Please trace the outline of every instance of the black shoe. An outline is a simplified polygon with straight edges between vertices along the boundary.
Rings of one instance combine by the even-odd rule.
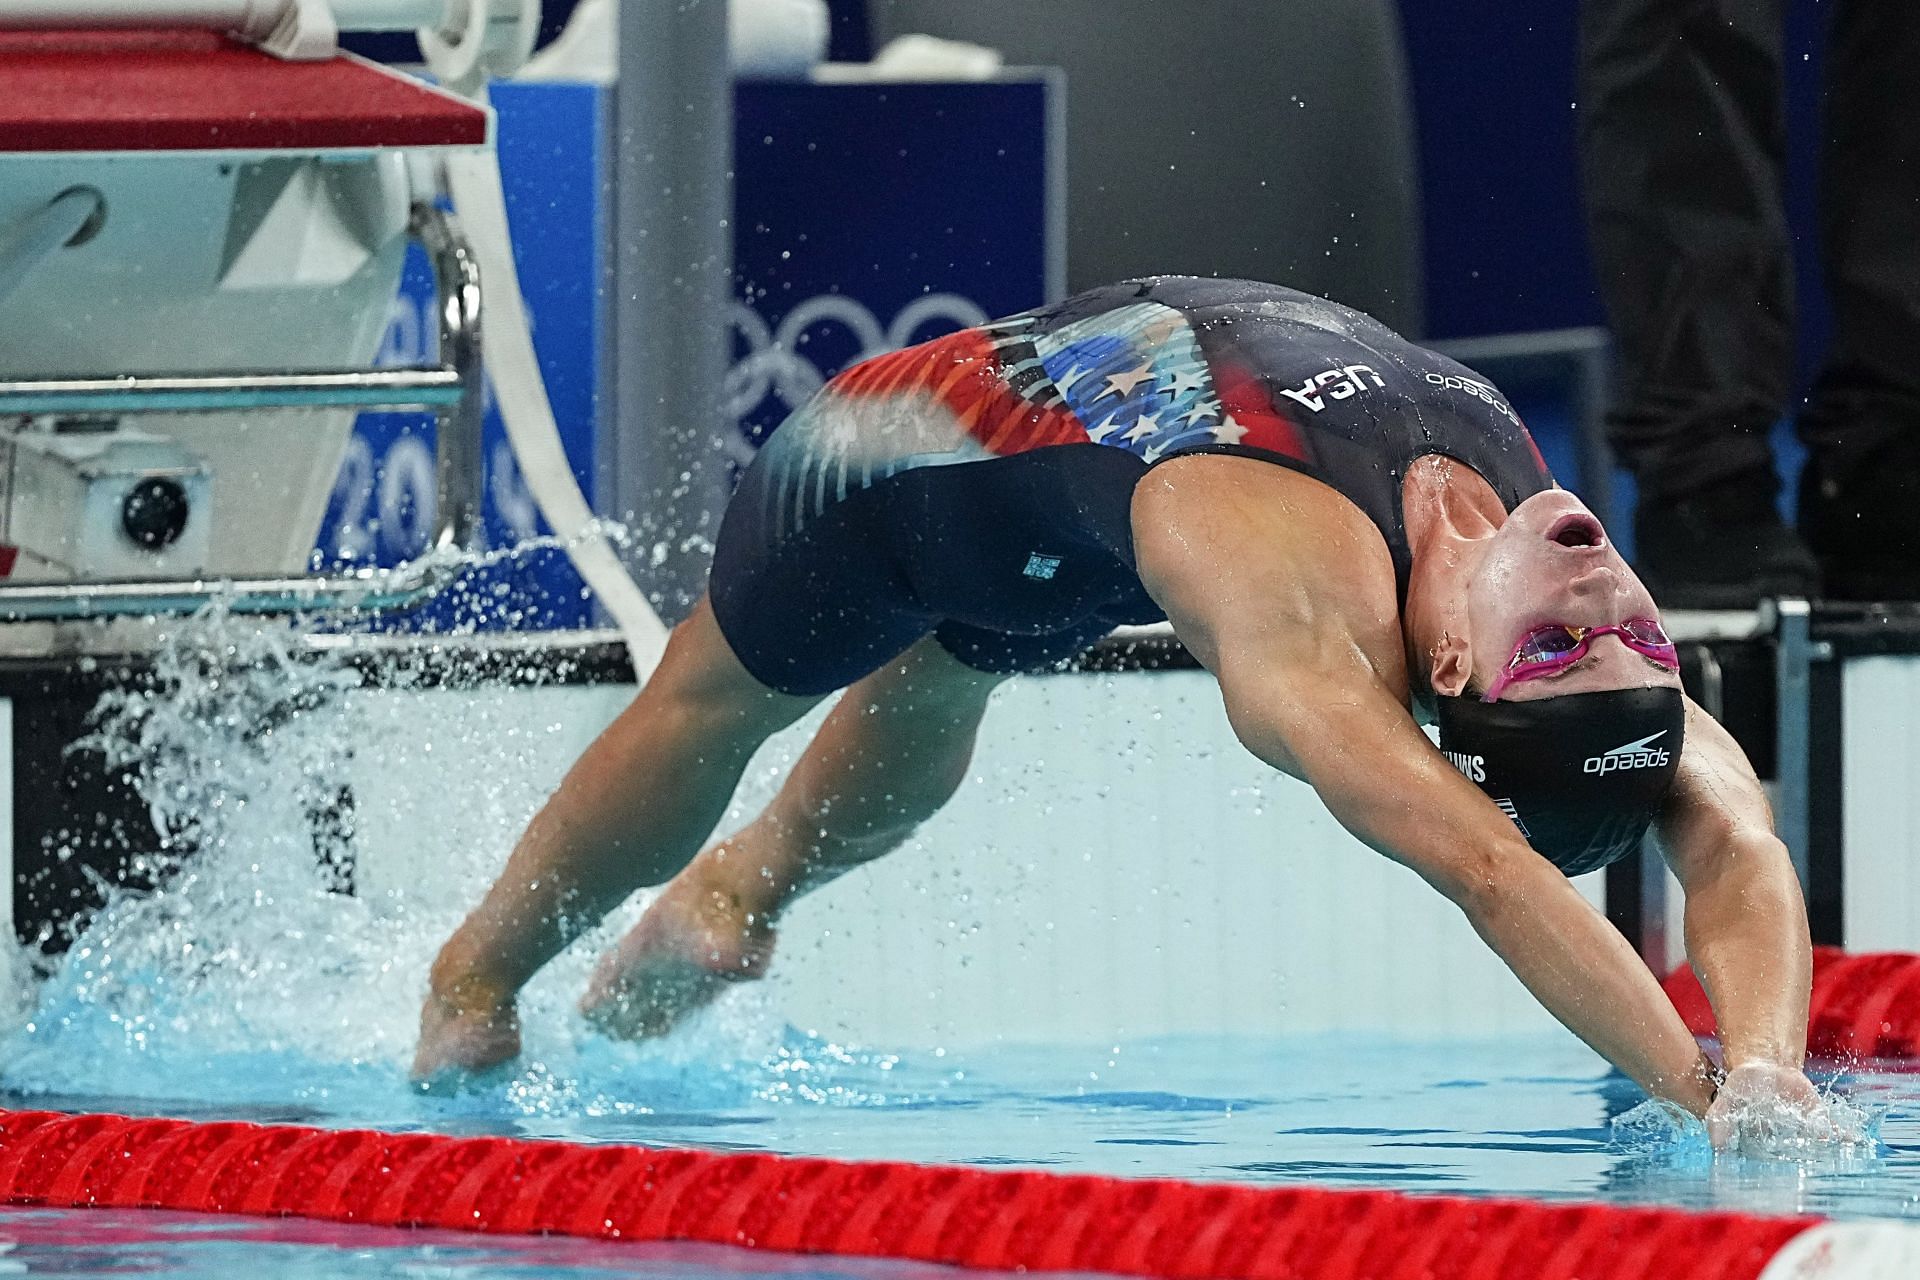
[[[1920,600],[1920,439],[1902,437],[1855,459],[1841,460],[1825,453],[1813,456],[1803,472],[1799,501],[1799,523],[1821,564],[1828,596],[1837,600],[1887,602]]]
[[[1662,607],[1701,609],[1743,609],[1756,607],[1763,599],[1813,597],[1819,590],[1820,566],[1801,538],[1780,519],[1774,498],[1777,482],[1769,472],[1751,472],[1729,478],[1700,491],[1671,498],[1644,496],[1635,514],[1636,570]]]

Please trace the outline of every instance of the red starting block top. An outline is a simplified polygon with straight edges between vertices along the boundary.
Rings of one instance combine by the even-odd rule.
[[[476,145],[488,140],[487,111],[430,85],[347,54],[316,62],[286,61],[211,32],[0,32],[0,152],[315,149]]]

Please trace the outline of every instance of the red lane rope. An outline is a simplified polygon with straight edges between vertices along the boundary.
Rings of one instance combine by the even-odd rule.
[[[1807,1048],[1814,1057],[1843,1059],[1864,1058],[1920,1063],[1920,955],[1901,953],[1847,953],[1837,948],[1816,947],[1813,954],[1814,965]],[[1710,1036],[1717,1032],[1713,1013],[1701,984],[1690,968],[1683,964],[1662,983],[1689,1028],[1697,1035]]]
[[[0,1201],[41,1206],[143,1208],[300,1217],[379,1225],[648,1241],[691,1241],[801,1252],[892,1258],[1001,1270],[1071,1270],[1195,1280],[1580,1280],[1755,1280],[1770,1259],[1814,1220],[1308,1188],[1264,1188],[999,1170],[527,1141],[35,1112],[0,1112]]]

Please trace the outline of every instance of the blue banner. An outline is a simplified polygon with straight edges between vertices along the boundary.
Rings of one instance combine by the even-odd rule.
[[[742,83],[736,95],[734,360],[727,384],[729,410],[739,423],[733,459],[743,465],[757,442],[828,377],[861,358],[1044,302],[1057,288],[1052,131],[1056,83],[1039,77],[977,84],[878,84]],[[505,84],[495,88],[499,154],[519,273],[555,417],[578,483],[592,497],[598,411],[612,371],[602,368],[610,105],[606,90],[581,85]],[[423,552],[434,520],[434,423],[424,414],[370,414],[360,417],[315,550],[317,566],[395,565]],[[562,551],[547,549],[515,554],[466,574],[459,586],[420,611],[380,624],[419,629],[533,629],[590,626],[593,606]],[[488,397],[484,534],[488,547],[508,548],[545,530]],[[380,359],[406,365],[433,359],[436,332],[431,274],[417,249],[410,258]]]

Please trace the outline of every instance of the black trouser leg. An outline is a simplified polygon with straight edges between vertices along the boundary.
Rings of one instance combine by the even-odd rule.
[[[1840,475],[1879,452],[1897,436],[1920,434],[1920,4],[1912,0],[1840,0],[1832,24],[1825,91],[1821,196],[1821,227],[1825,279],[1834,317],[1834,341],[1801,424],[1803,439]]]
[[[1834,339],[1799,426],[1811,456],[1801,487],[1801,528],[1821,558],[1830,593],[1845,599],[1920,599],[1920,529],[1913,516],[1920,503],[1920,102],[1915,69],[1920,63],[1920,7],[1911,0],[1840,0],[1832,22],[1824,114],[1821,209],[1825,276],[1834,316]]]
[[[1772,474],[1767,435],[1786,407],[1793,367],[1792,274],[1781,191],[1785,143],[1781,58],[1784,0],[1584,0],[1581,37],[1581,159],[1597,273],[1616,339],[1621,386],[1608,424],[1611,443],[1636,476],[1643,492],[1661,498],[1684,496],[1736,475]]]

